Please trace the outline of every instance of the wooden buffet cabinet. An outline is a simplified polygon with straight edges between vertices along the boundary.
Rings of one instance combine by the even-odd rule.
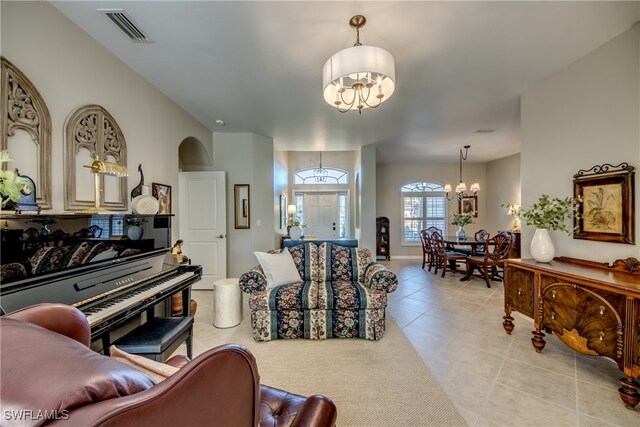
[[[503,327],[509,335],[514,329],[512,311],[516,311],[534,320],[532,343],[537,352],[541,352],[545,345],[545,332],[554,334],[569,347],[583,354],[611,358],[626,375],[620,380],[621,386],[618,391],[627,408],[632,409],[640,402],[640,301],[640,262],[634,258],[618,260],[611,265],[569,258],[559,257],[547,264],[525,259],[510,259],[505,262],[505,313]]]

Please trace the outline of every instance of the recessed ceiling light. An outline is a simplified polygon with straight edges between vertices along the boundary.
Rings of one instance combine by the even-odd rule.
[[[216,119],[215,121],[216,125],[221,126],[225,126],[225,122],[224,121],[220,119]]]
[[[475,133],[492,133],[496,131],[498,129],[496,128],[482,128],[477,130],[476,129]]]

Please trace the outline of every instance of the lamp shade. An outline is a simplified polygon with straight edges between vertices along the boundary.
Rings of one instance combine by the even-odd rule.
[[[296,205],[292,204],[291,204],[287,206],[287,211],[289,215],[293,215],[296,214]]]
[[[391,96],[395,89],[395,62],[392,55],[384,49],[373,46],[355,46],[339,51],[327,60],[323,68],[323,78],[324,98],[327,103],[334,106],[339,89],[343,89],[348,92],[353,91],[352,87],[353,83],[367,79],[373,84],[371,89],[374,100],[378,93],[385,95],[381,98],[382,103]],[[371,108],[365,104],[362,108]],[[353,95],[346,95],[349,99]]]
[[[473,183],[470,188],[470,191],[475,192],[479,191],[480,190],[480,186],[479,183]]]

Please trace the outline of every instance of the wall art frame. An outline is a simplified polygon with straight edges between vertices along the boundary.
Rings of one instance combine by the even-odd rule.
[[[573,176],[574,196],[582,199],[578,209],[579,217],[574,219],[574,239],[579,239],[631,244],[635,244],[635,206],[634,167],[625,162],[616,166],[609,164],[596,165],[589,169],[580,171]]]
[[[21,169],[19,164],[12,164],[8,166],[18,168],[22,174],[31,176],[38,191],[36,201],[43,210],[52,209],[52,176],[51,169],[52,131],[51,116],[42,96],[34,85],[21,70],[4,57],[0,55],[0,73],[2,100],[2,108],[0,142],[0,150],[9,149],[9,139],[15,135],[16,130],[26,131],[37,148],[37,158],[38,170],[27,170]]]
[[[250,184],[234,184],[234,219],[235,229],[250,229]]]
[[[287,203],[287,196],[281,194],[279,197],[279,208],[280,224],[279,228],[283,231],[286,227]]]
[[[159,209],[157,214],[171,214],[171,201],[172,197],[171,192],[171,186],[164,184],[152,182],[152,196],[158,200],[159,204]]]
[[[81,150],[87,150],[92,158],[115,163],[127,167],[127,145],[123,134],[117,122],[105,108],[99,105],[92,104],[80,107],[72,112],[65,121],[64,150],[64,156],[65,210],[77,211],[91,208],[94,204],[93,198],[85,200],[79,199],[77,182],[91,178],[88,172],[79,176],[75,173],[78,168],[76,160]],[[101,191],[100,199],[100,205],[104,208],[115,211],[126,211],[128,207],[128,178],[118,179],[118,199],[110,201],[105,199],[105,191]],[[100,176],[100,183],[101,189],[105,190],[105,176]]]
[[[461,198],[459,198],[458,205],[458,213],[461,214],[465,213],[472,214],[473,217],[478,217],[478,204],[477,195],[472,195],[470,196],[464,196]]]

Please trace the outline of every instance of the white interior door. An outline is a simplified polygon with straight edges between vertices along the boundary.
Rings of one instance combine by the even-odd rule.
[[[338,223],[339,219],[338,214],[338,193],[304,193],[304,221],[307,225],[304,234],[315,236],[319,239],[334,239],[339,236]]]
[[[192,264],[197,264],[203,267],[203,279],[194,285],[192,289],[213,289],[213,281],[226,278],[226,210],[225,177],[224,172],[179,172],[179,198],[180,202],[179,223],[179,238],[184,240],[183,253],[191,259]]]

